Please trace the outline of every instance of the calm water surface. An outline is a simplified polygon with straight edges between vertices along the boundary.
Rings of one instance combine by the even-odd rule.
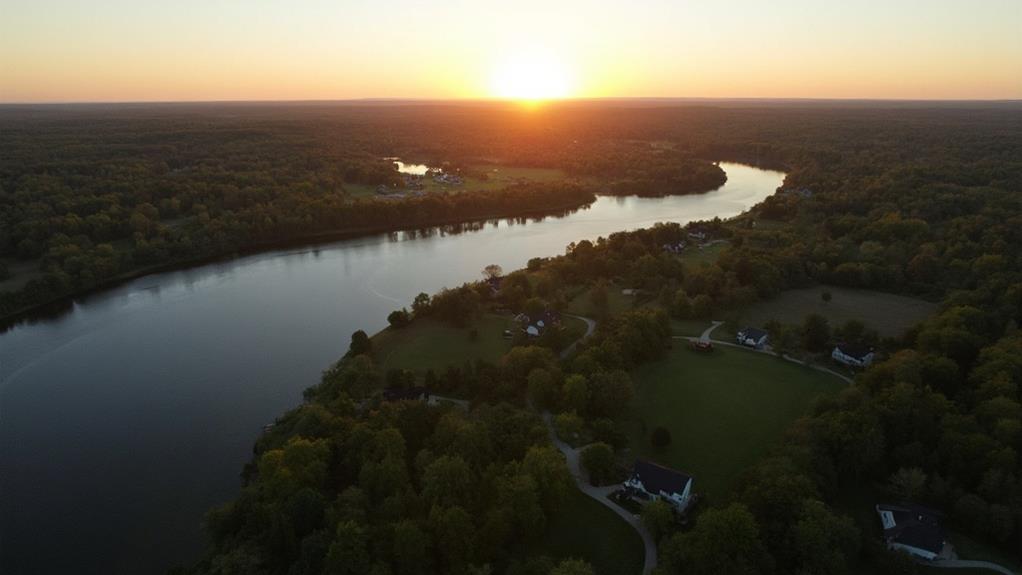
[[[240,471],[262,426],[300,402],[302,390],[318,381],[320,372],[345,352],[351,331],[379,331],[389,311],[408,304],[415,295],[479,278],[482,267],[494,262],[509,270],[523,267],[530,257],[562,254],[567,243],[662,222],[734,216],[769,196],[782,183],[783,173],[724,163],[729,179],[723,188],[703,195],[645,199],[601,197],[590,207],[565,217],[526,222],[492,222],[461,234],[386,234],[302,249],[279,251],[142,278],[76,302],[69,312],[57,318],[22,324],[0,335],[0,574],[160,574],[173,565],[195,560],[204,545],[200,522],[205,511],[237,495]]]

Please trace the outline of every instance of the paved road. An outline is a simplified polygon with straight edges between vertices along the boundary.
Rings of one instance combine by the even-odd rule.
[[[586,323],[587,327],[585,334],[566,348],[561,353],[561,359],[566,358],[574,352],[580,342],[591,336],[595,329],[597,324],[596,320],[581,316],[565,314],[565,316],[575,318],[583,321]]]
[[[621,487],[617,485],[598,487],[592,486],[585,471],[581,466],[579,454],[580,450],[572,447],[558,438],[555,432],[552,415],[548,412],[543,412],[543,419],[547,426],[552,442],[562,453],[565,457],[567,466],[574,479],[579,490],[615,512],[638,532],[643,541],[645,553],[643,575],[649,575],[655,568],[657,564],[657,548],[655,539],[642,522],[640,517],[631,513],[612,502],[608,497],[612,493]]]
[[[766,354],[777,358],[779,354],[769,349],[757,349],[731,342],[713,339],[708,339],[708,334],[721,323],[715,321],[714,324],[709,328],[699,337],[674,335],[673,339],[681,339],[691,341],[709,341],[716,345],[726,346],[747,351]],[[779,356],[784,360],[811,368],[834,376],[849,384],[855,383],[851,378],[825,367],[809,363],[785,354]]]
[[[1015,575],[1014,572],[1000,565],[991,562],[970,560],[954,559],[946,560],[924,561],[919,561],[920,564],[938,568],[963,568],[986,569],[999,572],[1005,575]]]

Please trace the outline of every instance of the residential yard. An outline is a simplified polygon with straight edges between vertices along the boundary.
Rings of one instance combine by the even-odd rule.
[[[417,370],[441,370],[451,365],[462,365],[467,361],[483,360],[495,362],[511,348],[511,341],[503,338],[503,330],[514,328],[513,316],[507,315],[485,314],[471,325],[464,328],[457,328],[430,318],[419,319],[402,329],[388,328],[373,336],[372,340],[377,360],[384,371],[394,368]],[[478,333],[478,338],[473,340],[470,334],[474,328]]]
[[[642,541],[634,529],[612,511],[573,487],[558,513],[548,519],[547,531],[541,540],[529,546],[527,553],[531,555],[546,555],[557,561],[570,558],[578,558],[591,562],[597,575],[624,575],[641,573],[644,559],[644,549]]]
[[[561,169],[512,167],[492,165],[476,166],[475,169],[486,172],[489,179],[484,180],[478,178],[466,177],[464,183],[459,185],[441,184],[428,177],[422,179],[424,193],[448,192],[457,193],[468,191],[487,191],[501,189],[519,183],[535,182],[539,183],[565,180],[570,177]],[[376,196],[377,186],[361,184],[345,183],[344,188],[350,196],[356,198]],[[410,193],[411,190],[394,189],[393,193]]]
[[[468,326],[458,328],[430,318],[416,320],[406,327],[399,329],[387,328],[372,337],[375,356],[383,372],[394,368],[421,371],[432,369],[439,372],[451,365],[461,366],[466,362],[481,360],[495,363],[512,347],[512,341],[503,337],[504,330],[509,329],[516,333],[520,328],[512,316],[487,313]],[[562,320],[565,341],[571,342],[582,336],[586,329],[585,321],[565,316]],[[476,330],[478,337],[473,339],[471,330]]]
[[[838,392],[846,385],[835,377],[767,355],[719,346],[711,353],[693,352],[683,342],[675,341],[675,347],[665,359],[642,366],[633,373],[636,383],[636,395],[624,422],[635,454],[694,475],[694,491],[709,497],[710,502],[722,500],[733,486],[740,473],[761,458],[774,443],[780,440],[790,424],[807,410],[814,397]],[[656,426],[665,426],[670,432],[673,442],[662,450],[654,449],[648,437]]]
[[[705,263],[708,264],[716,262],[722,252],[729,246],[729,242],[723,240],[719,240],[711,244],[701,247],[697,245],[690,245],[683,250],[679,257],[687,265],[699,266]]]
[[[812,288],[789,290],[770,300],[757,303],[741,312],[740,317],[743,324],[760,326],[772,319],[787,323],[800,324],[809,313],[819,313],[828,319],[833,327],[854,319],[861,321],[868,327],[875,329],[883,336],[899,336],[906,330],[936,312],[937,305],[915,298],[872,291],[829,286],[820,286]],[[826,290],[832,294],[831,302],[823,302],[821,295]]]
[[[622,294],[622,287],[614,284],[608,284],[607,289],[608,310],[611,315],[617,315],[633,308],[639,296]],[[592,289],[587,289],[582,291],[569,301],[566,311],[569,313],[590,317],[597,318],[599,315],[593,307],[590,294]]]

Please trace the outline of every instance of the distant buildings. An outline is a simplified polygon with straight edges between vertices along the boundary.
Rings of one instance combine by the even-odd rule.
[[[558,311],[547,310],[533,318],[523,313],[517,315],[515,319],[522,327],[523,332],[530,337],[538,337],[544,333],[548,329],[561,325],[561,316]]]
[[[897,505],[881,504],[875,506],[882,524],[884,541],[890,549],[903,551],[920,558],[928,560],[953,557],[953,550],[947,539],[940,522],[940,514],[933,510],[913,504],[905,504]]]
[[[873,349],[860,344],[841,343],[836,346],[832,352],[832,359],[846,365],[854,367],[867,367],[874,361],[875,354]]]
[[[623,484],[628,493],[649,500],[663,500],[672,505],[678,512],[684,512],[692,501],[692,490],[693,478],[687,474],[643,460],[637,460],[634,465],[631,475]]]

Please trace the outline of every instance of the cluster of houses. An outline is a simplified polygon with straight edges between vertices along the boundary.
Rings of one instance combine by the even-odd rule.
[[[674,243],[669,243],[663,244],[662,249],[666,252],[675,254],[679,254],[683,252],[686,247],[686,242],[681,241]]]
[[[525,313],[521,313],[516,316],[515,320],[520,326],[522,331],[529,337],[539,337],[549,329],[560,326],[561,322],[561,313],[551,310],[547,310],[539,314],[531,317]]]
[[[847,366],[862,368],[870,366],[875,358],[875,350],[862,344],[852,343],[838,343],[831,352],[832,359]],[[736,340],[738,344],[755,349],[762,350],[767,348],[769,341],[769,334],[764,330],[753,327],[747,327],[737,331]]]
[[[814,192],[810,189],[805,187],[801,187],[799,188],[795,188],[783,189],[779,192],[784,195],[793,196],[804,199],[812,198]]]

